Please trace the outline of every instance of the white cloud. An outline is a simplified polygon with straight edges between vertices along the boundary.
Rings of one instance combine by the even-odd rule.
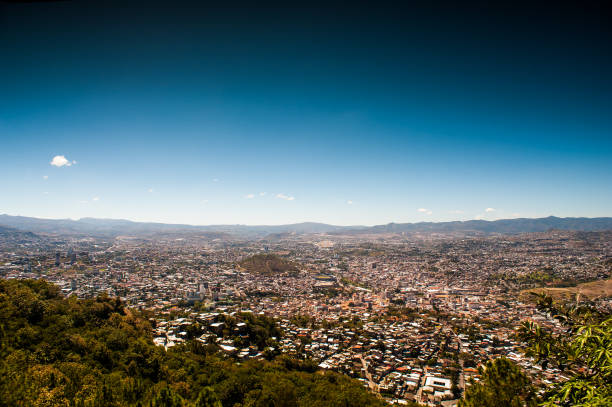
[[[205,199],[201,201],[202,204],[206,204],[210,201],[207,199]]]
[[[212,179],[213,182],[219,182],[219,179],[217,178]]]
[[[100,198],[99,197],[96,197],[92,198],[92,202],[93,200],[95,202],[100,200]]]
[[[253,194],[249,194],[244,197],[247,199],[252,199],[256,196]]]
[[[491,221],[499,219],[499,215],[497,214],[503,213],[503,210],[492,208],[486,208],[484,212],[475,216],[474,219],[479,220],[484,220]]]
[[[48,175],[44,175],[43,178],[45,180],[47,180],[49,178]]]
[[[153,188],[149,188],[148,191],[149,193],[153,193],[154,191],[154,189]]]
[[[63,155],[57,155],[55,156],[54,156],[50,163],[53,166],[59,167],[68,166],[73,166],[71,165],[78,163],[74,160],[70,161]]]
[[[295,200],[295,197],[286,195],[282,193],[280,193],[276,195],[277,198],[282,199],[289,201],[291,201]]]
[[[352,205],[353,203],[353,201],[352,200],[348,200],[345,202],[349,205]]]
[[[268,193],[264,192],[261,192],[260,191],[259,196],[264,196]]]
[[[450,211],[449,212],[449,213],[454,214],[462,214],[465,212],[461,210],[452,210]]]
[[[86,200],[82,200],[78,202],[81,204],[86,204],[89,202]]]
[[[424,213],[428,215],[431,215],[432,213],[432,211],[428,209],[424,208],[420,208],[416,210],[419,212]]]

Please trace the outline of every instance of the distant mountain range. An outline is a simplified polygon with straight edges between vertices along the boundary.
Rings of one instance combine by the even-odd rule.
[[[157,235],[195,235],[212,238],[236,237],[251,238],[260,238],[266,236],[280,237],[285,234],[374,234],[397,233],[411,234],[424,233],[467,233],[490,234],[515,234],[547,231],[553,229],[560,230],[595,231],[612,230],[612,217],[590,218],[561,218],[552,216],[544,218],[528,218],[508,219],[492,221],[478,220],[442,222],[396,223],[368,227],[364,226],[338,226],[311,222],[283,225],[264,226],[226,225],[194,226],[195,225],[136,222],[127,220],[84,218],[78,220],[64,219],[44,219],[18,216],[0,215],[0,226],[36,233],[64,235],[76,235],[100,237],[132,236],[143,237],[153,237]]]
[[[398,224],[392,223],[386,225],[374,226],[368,229],[373,232],[385,232],[389,233],[398,232],[467,232],[471,231],[492,234],[496,233],[503,234],[509,234],[543,232],[553,229],[560,230],[589,231],[595,231],[612,230],[612,217],[590,218],[562,218],[551,216],[543,218],[526,218],[504,219],[492,221],[478,220],[443,222],[431,222],[409,223]]]
[[[14,228],[2,226],[0,224],[0,243],[12,242],[17,243],[36,243],[42,241],[41,237],[31,232],[21,230]]]

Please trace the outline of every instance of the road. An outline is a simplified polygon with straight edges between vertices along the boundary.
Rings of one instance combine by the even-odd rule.
[[[460,358],[459,360],[460,368],[458,386],[462,393],[465,389],[464,363],[464,360]],[[451,331],[455,336],[458,342],[458,350],[459,356],[463,351],[463,344],[461,340],[457,334],[453,331]]]
[[[379,392],[379,388],[378,384],[373,381],[372,376],[368,369],[368,365],[366,360],[364,359],[363,354],[359,356],[364,369],[366,378],[371,391],[378,393]]]

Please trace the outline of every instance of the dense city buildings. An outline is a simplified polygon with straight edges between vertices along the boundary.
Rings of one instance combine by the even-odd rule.
[[[217,346],[226,356],[238,359],[269,358],[280,353],[314,361],[320,369],[331,369],[357,378],[372,391],[391,402],[454,406],[471,379],[479,380],[479,364],[502,355],[522,366],[541,388],[565,378],[556,368],[545,369],[524,355],[515,331],[522,321],[531,320],[553,329],[560,329],[558,322],[536,308],[529,291],[538,287],[556,287],[557,295],[570,295],[577,284],[585,283],[581,298],[604,310],[611,310],[609,283],[612,253],[612,232],[551,231],[542,233],[506,235],[380,234],[376,235],[300,234],[249,239],[232,239],[191,236],[149,239],[125,236],[107,239],[90,237],[58,236],[35,239],[21,236],[3,239],[0,255],[0,277],[7,279],[42,278],[58,285],[66,296],[91,297],[104,293],[121,298],[128,306],[150,313],[156,344],[167,349],[190,339]],[[271,323],[276,326],[273,336],[261,336],[255,327]]]

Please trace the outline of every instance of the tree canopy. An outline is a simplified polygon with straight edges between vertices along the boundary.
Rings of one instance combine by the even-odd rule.
[[[166,350],[153,344],[149,322],[134,311],[126,308],[120,300],[103,295],[94,299],[82,300],[71,297],[66,299],[61,296],[57,287],[43,281],[23,280],[0,280],[0,406],[65,406],[69,407],[128,406],[140,407],[177,406],[183,407],[258,406],[384,406],[384,402],[368,392],[359,382],[338,373],[316,371],[316,364],[280,356],[272,361],[250,360],[239,364],[218,354],[214,345],[205,345],[193,340]],[[255,332],[254,341],[260,336]]]
[[[538,298],[538,307],[559,321],[565,329],[561,332],[556,334],[532,322],[524,322],[520,330],[519,336],[527,345],[526,354],[533,357],[545,368],[549,366],[556,367],[571,378],[551,388],[545,393],[545,406],[580,406],[591,407],[612,405],[612,318],[610,314],[600,312],[587,305],[569,304],[571,305],[555,304],[550,296],[536,294]]]
[[[536,406],[537,404],[535,393],[530,380],[522,370],[516,364],[505,358],[499,358],[488,362],[480,368],[481,378],[480,382],[472,382],[465,392],[465,398],[458,404],[462,407],[509,407]]]

